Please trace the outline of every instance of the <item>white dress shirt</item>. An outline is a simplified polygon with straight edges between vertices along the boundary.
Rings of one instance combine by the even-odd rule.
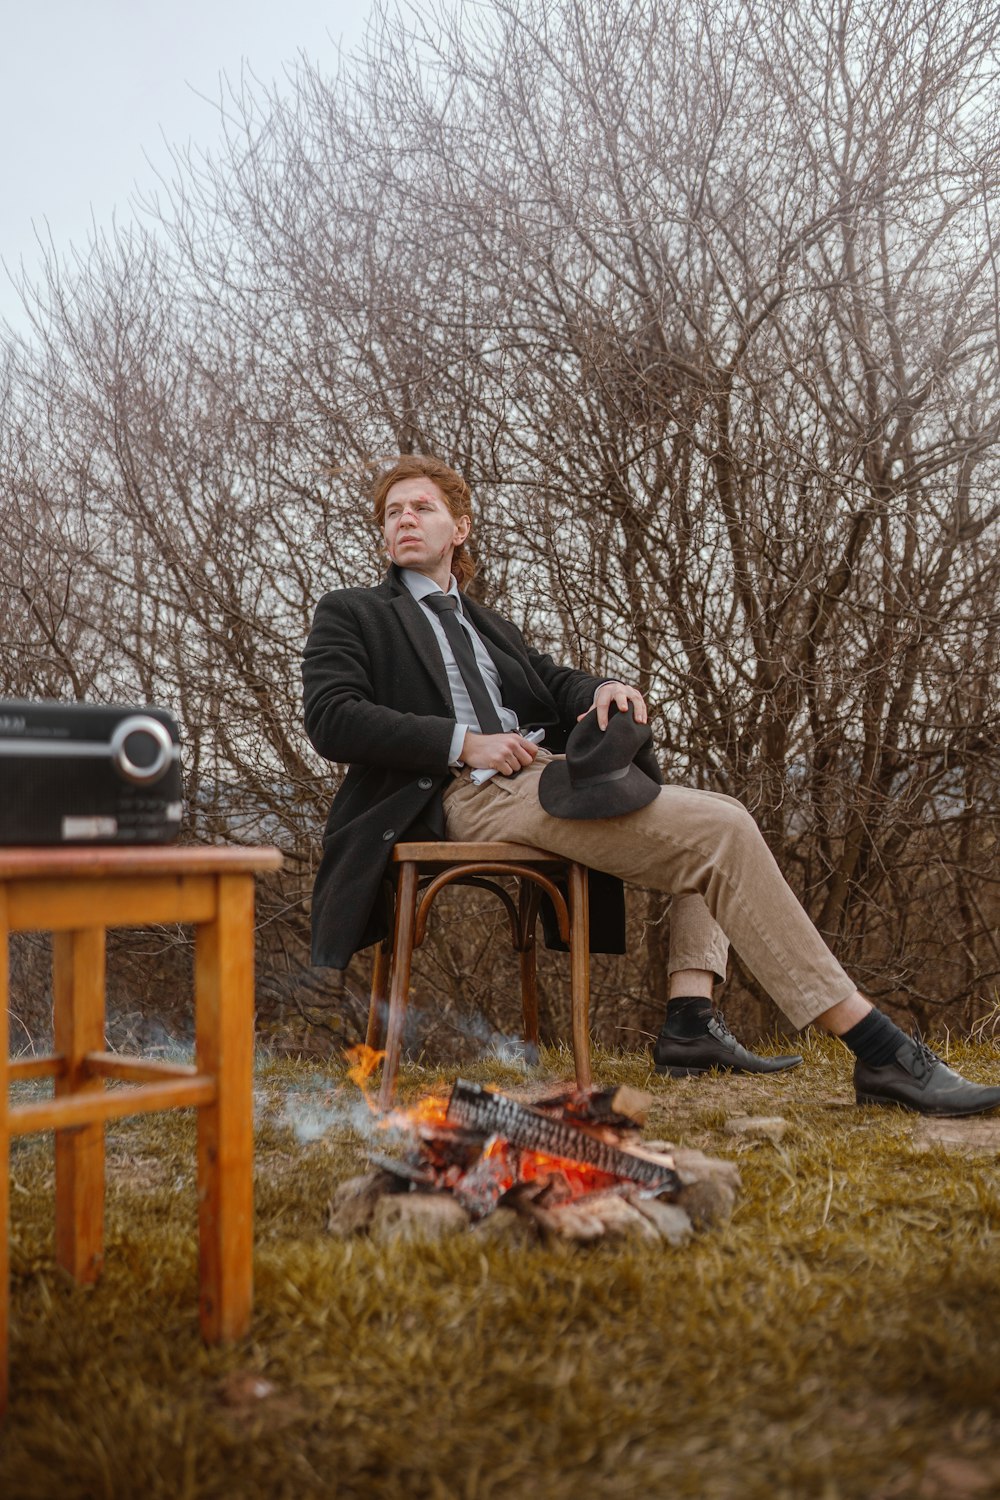
[[[457,721],[450,748],[449,764],[461,766],[461,751],[467,731],[481,732],[473,705],[439,616],[424,603],[428,595],[442,592],[437,584],[425,575],[414,570],[399,569],[400,579],[411,595],[422,605],[423,611],[430,623],[442,654]],[[481,674],[505,731],[515,731],[519,728],[516,713],[503,705],[499,672],[476,631],[464,614],[461,595],[452,575],[448,593],[458,599],[457,617],[469,636]]]

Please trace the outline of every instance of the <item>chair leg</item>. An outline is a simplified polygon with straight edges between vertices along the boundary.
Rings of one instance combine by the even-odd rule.
[[[569,879],[571,996],[571,1015],[572,1039],[577,1087],[588,1088],[591,1082],[589,1028],[589,934],[588,873],[586,866],[571,861],[568,867]]]
[[[0,1423],[7,1412],[9,1388],[9,1238],[10,1234],[9,1203],[9,1083],[8,1077],[9,1035],[8,1009],[9,999],[8,965],[7,897],[4,889],[0,889]]]
[[[382,1037],[390,963],[387,942],[381,941],[375,947],[370,995],[370,1002],[366,1038],[366,1046],[371,1049],[377,1049]]]
[[[215,1100],[197,1111],[198,1142],[199,1258],[200,1319],[203,1338],[210,1343],[239,1338],[248,1332],[252,1310],[253,1186],[252,1090],[254,974],[253,913],[254,883],[251,875],[225,875],[217,878],[217,911],[215,920],[197,927],[195,967],[196,1055],[198,1070],[216,1078]]]
[[[519,883],[518,918],[519,939],[518,944],[520,971],[523,1029],[524,1042],[537,1046],[539,1039],[539,1028],[535,928],[538,906],[533,883],[521,878]]]
[[[54,1097],[103,1092],[103,1079],[86,1077],[84,1054],[105,1049],[105,932],[103,928],[87,928],[53,935],[53,965],[54,1043],[56,1052],[66,1059],[66,1071],[54,1083]],[[80,1284],[96,1282],[102,1268],[105,1188],[105,1138],[103,1122],[55,1131],[55,1250],[57,1263]]]
[[[536,948],[533,939],[529,945],[519,951],[522,1002],[523,1034],[525,1042],[537,1046],[539,1041],[539,1027],[537,981]]]
[[[379,1107],[386,1110],[392,1101],[399,1061],[409,990],[418,887],[418,868],[416,863],[404,862],[399,868],[387,1033],[379,1100]]]

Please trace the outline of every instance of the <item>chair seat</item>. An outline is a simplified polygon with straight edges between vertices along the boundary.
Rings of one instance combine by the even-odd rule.
[[[392,858],[394,863],[408,862],[453,864],[468,862],[481,862],[549,863],[566,864],[564,857],[528,845],[510,842],[455,842],[442,840],[438,841],[399,843],[394,846]]]

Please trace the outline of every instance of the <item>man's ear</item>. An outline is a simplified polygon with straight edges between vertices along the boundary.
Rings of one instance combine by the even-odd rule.
[[[455,523],[456,532],[460,533],[456,541],[456,546],[462,544],[467,538],[471,529],[471,518],[468,516],[461,516]]]

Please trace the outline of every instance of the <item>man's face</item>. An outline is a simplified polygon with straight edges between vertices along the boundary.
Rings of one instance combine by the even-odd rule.
[[[470,527],[469,517],[454,518],[441,491],[433,481],[421,476],[396,481],[387,492],[383,524],[383,533],[387,554],[398,566],[411,569],[433,577],[449,572],[454,551],[467,537]]]

